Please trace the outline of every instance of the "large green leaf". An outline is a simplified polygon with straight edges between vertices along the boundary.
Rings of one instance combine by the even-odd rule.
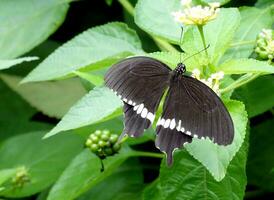
[[[229,60],[221,64],[218,68],[218,69],[226,73],[224,74],[234,74],[253,73],[274,73],[274,67],[269,64],[265,61],[260,61],[253,59],[241,58],[243,59],[237,59]]]
[[[267,120],[251,129],[250,138],[249,158],[247,164],[247,168],[248,182],[253,185],[270,191],[274,191],[274,178],[273,173],[274,159],[273,154],[274,150],[273,143],[274,143],[273,130],[274,119],[272,118],[271,120]]]
[[[180,40],[181,29],[179,24],[175,21],[173,15],[172,17],[172,12],[177,11],[181,9],[180,0],[139,0],[136,5],[135,12],[135,23],[141,28],[150,34],[153,35],[159,36],[172,42],[178,44]]]
[[[79,136],[68,134],[60,135],[56,137],[45,140],[41,140],[45,132],[31,132],[33,133],[25,134],[8,139],[0,148],[0,169],[11,169],[19,167],[25,167],[29,173],[30,182],[25,183],[21,188],[13,188],[15,187],[10,181],[4,184],[5,189],[0,192],[0,196],[11,197],[20,197],[32,195],[50,186],[59,176],[71,159],[79,152],[82,147],[83,141]]]
[[[45,137],[49,137],[62,131],[73,129],[92,124],[103,120],[112,114],[114,114],[122,105],[121,100],[112,92],[106,87],[95,88],[95,89],[91,91],[75,104],[62,119],[49,133],[47,133]]]
[[[100,159],[96,155],[92,153],[87,149],[81,152],[71,163],[66,169],[51,190],[48,197],[48,200],[56,200],[63,199],[70,200],[74,199],[91,188],[97,184],[112,173],[123,161],[130,156],[130,149],[126,148],[122,148],[119,154],[109,157],[103,161],[105,170],[102,172],[100,171],[101,167]]]
[[[21,55],[27,52],[37,45],[43,41],[57,29],[63,21],[69,6],[68,3],[71,0],[26,0],[22,1],[12,0],[0,0],[0,28],[1,26],[0,35],[0,58],[4,59],[8,59],[16,57]]]
[[[109,67],[109,64],[114,62],[128,55],[139,53],[142,53],[141,49],[141,45],[138,37],[134,31],[128,28],[124,23],[111,23],[93,28],[89,29],[75,37],[60,47],[34,69],[22,82],[37,81],[41,81],[54,79],[65,76],[72,73],[73,71],[84,68],[94,69],[95,68]]]
[[[259,8],[264,7],[268,7],[269,5],[269,7],[274,4],[272,0],[258,0],[255,5],[257,7],[261,7]]]
[[[255,45],[255,41],[258,34],[263,28],[271,28],[271,26],[273,22],[271,18],[271,11],[270,7],[264,9],[260,9],[253,7],[244,7],[240,9],[241,19],[240,25],[236,32],[235,33],[234,38],[232,42],[232,44],[236,44],[228,50],[222,59],[225,60],[233,58],[246,58],[250,56],[253,50]],[[244,44],[245,42],[251,42],[248,44]],[[241,43],[243,43],[243,44],[242,46]]]
[[[231,145],[226,146],[222,146],[214,144],[208,139],[204,140],[200,140],[195,138],[193,139],[192,143],[185,145],[188,152],[205,166],[217,181],[221,181],[225,177],[228,165],[240,148],[243,143],[246,134],[247,114],[245,111],[244,105],[240,102],[231,100],[224,103],[225,104],[232,118],[234,125],[234,139]]]
[[[253,81],[241,87],[234,91],[233,96],[241,101],[245,104],[247,112],[249,117],[253,117],[257,115],[261,114],[274,107],[274,97],[273,93],[274,83],[273,75],[266,75],[268,76],[264,76],[260,77]]]
[[[108,177],[103,181],[93,187],[87,192],[81,196],[78,200],[88,200],[96,198],[96,200],[123,200],[127,199],[134,200],[140,200],[141,191],[143,188],[143,175],[142,168],[137,159],[129,159],[118,168],[112,175]],[[108,192],[102,192],[107,188]]]
[[[209,55],[209,59],[212,64],[216,66],[219,60],[227,49],[229,45],[240,22],[240,15],[238,9],[234,8],[222,8],[219,13],[216,19],[210,22],[204,26],[204,33],[206,44],[210,44],[210,46],[207,50]],[[188,29],[185,34],[183,40],[182,48],[190,55],[196,53],[204,48],[200,33],[199,32],[197,27],[193,27]],[[205,53],[201,53],[195,56],[197,62],[204,63],[206,58]]]
[[[197,0],[208,4],[209,3],[219,2],[221,6],[222,5],[223,5],[231,1],[232,0]]]
[[[79,80],[73,79],[52,82],[30,83],[19,85],[19,83],[22,79],[21,77],[1,74],[0,77],[5,83],[21,96],[34,107],[38,110],[49,116],[54,117],[61,118],[77,100],[79,100],[86,92]]]
[[[36,60],[39,58],[37,57],[25,57],[21,58],[8,60],[0,60],[0,70],[6,69],[18,64],[22,63],[23,62],[27,62],[31,61]]]
[[[174,163],[172,168],[167,167],[165,161],[162,162],[159,179],[146,189],[143,194],[144,200],[167,200],[190,199],[208,200],[209,199],[220,200],[218,199],[227,200],[238,200],[243,199],[246,184],[245,167],[247,155],[247,143],[246,141],[237,154],[233,159],[228,169],[227,175],[221,182],[217,182],[208,172],[205,167],[187,153],[185,150],[175,153],[174,159]]]

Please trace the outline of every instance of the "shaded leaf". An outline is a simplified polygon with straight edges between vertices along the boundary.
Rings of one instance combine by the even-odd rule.
[[[80,150],[83,142],[79,136],[69,134],[61,135],[51,139],[43,140],[42,139],[44,132],[34,132],[25,134],[8,139],[0,148],[0,169],[6,169],[18,167],[24,167],[28,170],[30,182],[25,183],[21,188],[17,188],[10,182],[4,184],[5,189],[0,192],[0,196],[11,197],[19,197],[28,196],[37,193],[50,186],[59,176],[69,162]]]
[[[46,39],[60,26],[64,19],[69,6],[68,3],[71,0],[26,0],[22,1],[12,0],[2,0],[0,3],[0,28],[1,26],[0,35],[0,58],[8,59],[16,57],[21,55],[27,52],[39,44]]]
[[[119,153],[113,156],[107,158],[103,161],[105,169],[104,172],[100,172],[101,166],[100,159],[94,154],[89,151],[91,150],[86,149],[79,154],[71,163],[66,169],[51,190],[48,197],[48,200],[56,200],[63,199],[70,200],[74,199],[94,186],[100,182],[111,174],[112,174],[115,169],[130,156],[129,149],[123,147]]]
[[[21,77],[1,74],[0,77],[10,87],[21,96],[34,107],[38,110],[49,116],[54,117],[61,118],[77,100],[79,100],[86,92],[79,81],[80,80],[72,79],[53,82],[34,83],[30,83],[19,85],[19,84],[22,79]]]
[[[49,137],[58,133],[62,131],[69,130],[89,125],[103,120],[113,114],[113,117],[121,114],[120,107],[121,109],[122,104],[121,100],[112,92],[106,87],[95,88],[95,89],[91,91],[75,104],[62,119],[51,131],[47,133],[45,137]]]
[[[68,75],[73,73],[73,71],[84,68],[95,69],[109,67],[110,64],[122,58],[132,54],[141,53],[141,45],[138,37],[135,32],[122,23],[115,22],[89,29],[75,37],[60,47],[34,69],[22,82],[38,81],[42,81],[54,79]]]
[[[0,70],[9,68],[15,65],[19,64],[23,62],[27,62],[31,61],[36,60],[39,58],[37,57],[25,57],[16,59],[8,60],[0,60]]]

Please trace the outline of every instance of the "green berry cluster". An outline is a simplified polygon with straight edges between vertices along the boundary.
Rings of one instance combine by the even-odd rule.
[[[118,136],[115,134],[111,134],[109,130],[105,130],[101,131],[102,130],[96,130],[94,133],[90,134],[89,138],[85,141],[87,142],[85,143],[88,148],[99,157],[102,159],[107,158],[105,157],[113,155],[116,153],[120,150],[121,146],[118,142]]]
[[[274,54],[274,31],[270,29],[263,29],[259,34],[257,37],[255,51],[261,59],[265,60],[269,60],[269,62],[273,62]]]

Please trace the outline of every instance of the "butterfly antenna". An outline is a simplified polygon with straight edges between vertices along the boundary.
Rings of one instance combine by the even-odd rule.
[[[183,63],[184,62],[190,58],[196,55],[201,53],[202,52],[206,50],[211,46],[209,44],[208,46],[201,50],[197,52],[192,55],[191,55],[185,59],[184,59]]]
[[[182,37],[183,39],[182,35],[183,37],[183,27],[181,27],[181,31],[180,40],[180,47],[182,43]],[[186,53],[185,52],[182,48],[182,52],[180,52],[180,64],[182,61],[182,53]]]

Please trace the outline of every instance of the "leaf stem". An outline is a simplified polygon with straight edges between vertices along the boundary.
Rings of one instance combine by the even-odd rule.
[[[159,158],[163,158],[164,156],[163,154],[159,153],[148,152],[142,151],[134,151],[132,154],[132,156],[143,157],[148,157]]]
[[[235,89],[242,86],[242,85],[246,84],[251,81],[255,79],[261,75],[261,73],[254,74],[250,73],[248,74],[246,74],[241,77],[231,84],[225,88],[220,90],[221,95],[222,94]]]
[[[162,50],[174,52],[178,52],[178,50],[172,45],[166,41],[157,37],[150,35],[150,36],[155,42],[158,47]],[[131,3],[127,0],[118,0],[118,1],[122,6],[130,15],[134,16],[134,8]]]
[[[239,46],[251,44],[255,44],[256,41],[254,40],[251,40],[247,41],[242,41],[231,43],[230,46],[231,47]]]
[[[205,54],[206,54],[208,60],[209,60],[209,56],[206,48],[207,47],[206,44],[205,38],[204,34],[203,27],[202,25],[197,25],[199,32],[200,33],[203,44],[205,50]]]

